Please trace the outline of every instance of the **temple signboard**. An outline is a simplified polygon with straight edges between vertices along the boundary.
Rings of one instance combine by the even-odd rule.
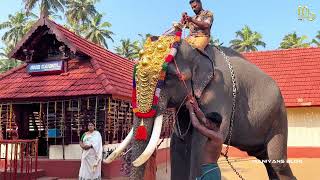
[[[28,73],[32,75],[37,75],[54,74],[61,74],[64,70],[63,65],[63,61],[59,60],[60,61],[54,61],[39,63],[32,63],[28,64],[27,69]]]

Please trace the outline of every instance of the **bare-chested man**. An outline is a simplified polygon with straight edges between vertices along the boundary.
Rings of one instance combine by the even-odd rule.
[[[200,109],[197,102],[194,98],[190,98],[190,99],[186,104],[190,114],[192,125],[202,134],[208,138],[207,142],[204,146],[202,158],[201,175],[197,180],[221,180],[221,173],[217,163],[218,158],[219,159],[222,148],[223,140],[222,134],[220,132],[220,127],[222,120],[222,118],[220,114],[216,112],[212,112],[205,115]],[[199,118],[202,122],[200,124]]]

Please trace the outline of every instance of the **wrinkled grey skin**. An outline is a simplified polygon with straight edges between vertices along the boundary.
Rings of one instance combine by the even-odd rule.
[[[234,126],[232,133],[231,145],[247,152],[248,154],[264,160],[268,159],[272,160],[287,159],[287,120],[286,111],[282,96],[280,91],[274,80],[248,61],[244,59],[241,55],[230,49],[223,48],[223,51],[229,56],[236,75],[237,95],[236,108]],[[176,56],[175,60],[182,74],[186,77],[187,91],[176,75],[177,72],[174,63],[169,64],[164,88],[161,93],[158,114],[160,114],[168,107],[173,107],[178,108],[187,94],[187,92],[192,90],[197,98],[201,109],[206,113],[214,111],[220,113],[224,119],[221,128],[226,144],[232,106],[232,83],[229,69],[225,60],[217,48],[213,47],[209,53],[210,57],[213,57],[215,65],[214,77],[210,77],[213,73],[212,63],[209,59],[190,47],[186,42],[183,42],[180,47]],[[171,136],[171,180],[193,180],[200,175],[201,158],[203,146],[206,140],[199,132],[191,127],[188,131],[187,128],[190,122],[186,108],[182,108],[179,113],[177,121],[179,122],[181,132],[186,134],[183,138],[179,138],[176,132]],[[265,164],[270,179],[295,179],[288,163],[278,164]],[[134,142],[133,149],[133,160],[139,156],[143,151],[148,143]],[[143,179],[144,166],[133,169],[130,179],[140,180]],[[144,120],[148,127],[149,139],[152,131],[152,120]],[[136,117],[134,128],[140,121]]]

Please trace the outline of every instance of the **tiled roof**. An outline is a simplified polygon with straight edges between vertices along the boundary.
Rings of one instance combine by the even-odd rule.
[[[19,50],[32,34],[37,32],[37,27],[46,25],[55,34],[58,40],[63,42],[74,52],[81,52],[91,57],[90,61],[86,64],[82,64],[78,68],[72,69],[72,65],[68,65],[71,70],[61,75],[31,76],[26,72],[26,64],[14,69],[0,76],[0,99],[7,99],[53,97],[76,96],[83,95],[110,94],[122,98],[128,99],[131,97],[132,79],[132,72],[134,63],[78,36],[72,32],[50,20],[45,18],[38,21],[32,29],[17,46],[15,50],[11,53],[12,57],[15,57],[15,53]],[[78,61],[74,60],[70,62],[77,66]]]
[[[243,53],[244,56],[250,61],[255,64],[261,69],[269,75],[277,82],[284,97],[286,106],[288,107],[311,106],[320,106],[320,48],[310,47],[312,48],[301,48],[284,50],[264,51],[257,52]]]
[[[68,63],[68,67],[69,71],[60,75],[54,75],[32,76],[27,73],[25,64],[5,74],[0,77],[0,99],[5,100],[20,99],[18,100],[42,98],[63,97],[67,97],[83,95],[93,95],[106,94],[103,86],[93,68],[89,62],[80,65],[78,60],[70,60]]]
[[[132,74],[134,62],[132,62],[101,47],[82,38],[71,32],[65,28],[51,21],[51,23],[55,24],[57,28],[65,37],[69,41],[77,48],[77,50],[82,52],[92,57],[91,62],[99,78],[102,82],[107,92],[111,94],[116,95],[127,97],[131,97],[132,87]]]

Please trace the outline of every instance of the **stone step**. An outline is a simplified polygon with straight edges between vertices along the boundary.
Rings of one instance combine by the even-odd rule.
[[[60,178],[56,177],[49,177],[45,176],[43,177],[37,178],[37,180],[57,180]]]
[[[36,172],[33,168],[29,173],[24,172],[26,171],[21,172],[19,168],[16,175],[15,176],[15,172],[11,170],[11,171],[4,172],[3,168],[1,171],[0,169],[0,177],[5,177],[5,176],[9,178],[9,177],[13,177],[12,178],[16,176],[18,180],[29,179],[30,177],[33,178],[39,178],[45,176],[45,171],[42,169],[38,169]]]

